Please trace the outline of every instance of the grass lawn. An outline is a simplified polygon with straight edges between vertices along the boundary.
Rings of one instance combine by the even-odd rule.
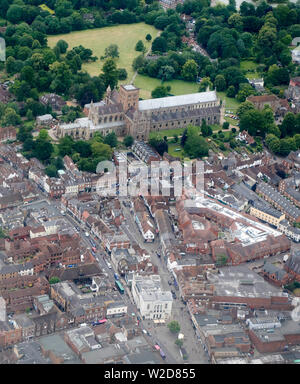
[[[164,136],[167,136],[169,138],[176,136],[174,135],[180,136],[183,134],[184,128],[176,128],[178,129],[163,130],[156,132],[150,132],[149,138],[156,137],[164,138]]]
[[[217,92],[218,95],[221,100],[222,98],[223,104],[223,106],[225,101],[225,110],[230,110],[235,113],[240,104],[235,98],[231,98],[227,97],[225,92]]]
[[[48,36],[48,45],[53,48],[59,40],[64,39],[69,45],[69,49],[81,45],[92,50],[93,51],[93,55],[98,57],[98,60],[92,63],[85,63],[83,67],[90,75],[95,76],[100,74],[104,62],[100,60],[100,57],[104,55],[105,48],[112,44],[118,44],[120,56],[117,62],[118,68],[125,68],[128,73],[128,77],[123,83],[129,83],[134,73],[132,66],[133,59],[142,53],[135,51],[135,46],[138,40],[142,40],[147,49],[152,45],[144,39],[149,32],[151,34],[153,41],[159,31],[152,26],[144,23],[139,23],[135,24],[123,25],[73,32],[68,34],[64,34],[52,36]]]
[[[56,13],[45,4],[41,4],[41,5],[38,6],[44,11],[48,11],[51,15],[53,15]]]
[[[249,60],[248,60],[241,61],[240,66],[240,67],[243,71],[247,71],[245,74],[246,77],[251,79],[260,77],[256,70],[258,64],[253,61]]]
[[[183,153],[183,150],[179,143],[168,143],[168,152],[171,156],[178,157],[182,157]],[[178,150],[179,149],[181,150]]]
[[[137,76],[134,82],[135,86],[141,89],[140,94],[140,98],[147,99],[151,98],[151,92],[158,86],[162,84],[161,80],[141,75],[137,75]],[[199,84],[191,82],[188,82],[180,80],[171,80],[173,81],[164,82],[163,85],[170,85],[171,89],[170,94],[175,95],[180,95],[194,93],[199,92]]]
[[[239,120],[235,120],[229,117],[225,117],[225,121],[229,122],[230,124],[236,127],[238,127]]]

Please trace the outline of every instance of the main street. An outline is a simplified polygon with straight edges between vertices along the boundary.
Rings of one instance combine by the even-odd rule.
[[[136,243],[142,248],[146,249],[149,253],[152,263],[158,266],[158,272],[161,278],[162,288],[168,290],[173,288],[169,286],[169,281],[172,280],[172,276],[162,259],[157,256],[156,252],[161,253],[159,236],[156,237],[154,243],[149,243],[145,242],[134,219],[134,215],[129,207],[130,200],[127,198],[120,198],[125,221],[122,225],[122,229],[127,235],[131,241]],[[203,364],[208,363],[208,357],[197,338],[187,308],[178,296],[173,302],[171,320],[175,320],[179,322],[181,328],[180,332],[184,334],[184,347],[187,351],[189,356],[188,363],[198,363]],[[167,356],[166,362],[171,363],[184,363],[179,351],[179,347],[175,343],[176,337],[171,333],[166,325],[155,325],[153,321],[143,320],[142,324],[145,329],[150,332],[151,336],[146,336],[152,344],[159,344]]]
[[[120,197],[121,204],[125,220],[120,227],[128,237],[132,243],[138,245],[149,253],[152,263],[158,267],[158,272],[161,278],[162,288],[166,290],[175,288],[169,285],[169,281],[172,280],[172,276],[162,259],[157,256],[157,252],[161,253],[159,235],[155,238],[154,242],[150,243],[145,242],[134,219],[134,215],[129,207],[130,200],[127,198]],[[182,328],[180,332],[184,334],[184,347],[187,351],[189,357],[187,363],[208,363],[207,356],[196,336],[186,307],[178,296],[173,302],[171,320],[177,320]],[[165,353],[167,357],[165,361],[170,364],[183,363],[178,347],[175,343],[176,337],[171,333],[166,325],[156,325],[153,321],[141,320],[139,324],[141,328],[149,332],[145,337],[151,346],[158,344]],[[96,237],[92,236],[84,224],[75,219],[70,212],[66,211],[63,216],[78,233],[81,239],[83,245],[87,250],[92,248],[92,241],[96,246],[97,250],[95,256],[101,269],[111,281],[115,281],[114,274],[114,270],[108,267],[105,259],[109,260],[109,257],[103,248],[101,242]],[[114,293],[128,306],[128,315],[136,318],[141,316],[137,309],[132,297],[130,290],[122,278],[121,281],[125,289],[125,294],[121,296],[118,291]],[[46,202],[51,208],[52,212],[56,212],[57,216],[61,216],[62,207],[60,201],[52,200],[43,196],[39,202],[35,202],[35,204]],[[87,231],[90,236],[85,236]],[[122,203],[125,202],[126,206]]]

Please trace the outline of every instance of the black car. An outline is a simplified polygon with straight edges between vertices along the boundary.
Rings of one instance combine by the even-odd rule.
[[[172,295],[173,299],[176,299],[177,298],[176,293],[173,293]]]

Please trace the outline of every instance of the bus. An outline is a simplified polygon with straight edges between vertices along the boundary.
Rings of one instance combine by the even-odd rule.
[[[108,320],[104,318],[104,319],[93,322],[92,325],[94,326],[106,323],[107,321]]]
[[[119,280],[115,280],[115,284],[117,288],[121,294],[124,294],[124,289],[122,285]]]
[[[161,350],[161,347],[159,351],[162,358],[163,359],[165,360],[166,358],[166,356],[162,349]]]

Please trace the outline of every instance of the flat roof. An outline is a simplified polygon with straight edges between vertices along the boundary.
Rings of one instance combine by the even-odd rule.
[[[134,90],[138,89],[138,88],[131,84],[127,84],[129,85],[122,85],[124,89],[125,88],[127,90]]]
[[[211,102],[219,100],[215,91],[210,91],[208,92],[203,92],[183,95],[166,97],[153,99],[143,100],[139,101],[139,111],[147,110],[173,107],[206,102]]]

